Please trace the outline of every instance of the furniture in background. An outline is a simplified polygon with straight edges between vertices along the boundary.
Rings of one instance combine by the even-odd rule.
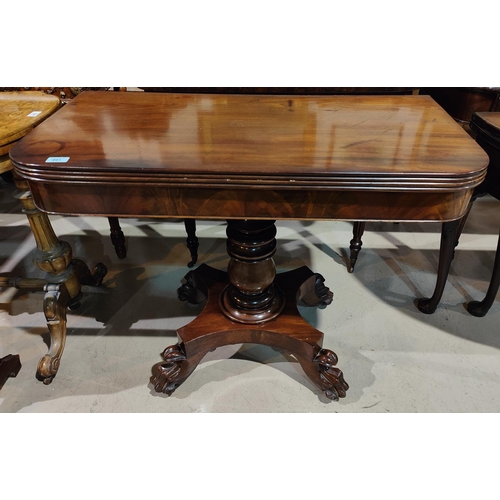
[[[16,196],[20,200],[37,243],[37,249],[34,255],[35,262],[40,259],[45,262],[39,268],[48,273],[52,273],[48,279],[44,279],[7,276],[0,276],[0,287],[12,287],[34,291],[45,292],[43,307],[49,330],[53,338],[57,336],[54,332],[61,328],[58,318],[66,316],[66,307],[77,308],[81,297],[80,283],[99,286],[106,272],[105,266],[101,265],[96,268],[95,279],[83,262],[72,258],[71,248],[66,242],[57,240],[47,215],[41,212],[34,206],[33,201],[27,192],[27,184],[14,176],[14,180],[20,190]],[[8,154],[16,144],[31,131],[60,109],[60,100],[57,96],[38,91],[2,91],[0,95],[0,161],[2,166],[7,172],[13,168]],[[55,339],[51,347],[51,352],[60,352],[65,346]],[[71,261],[74,270],[73,277],[65,270]],[[42,362],[57,365],[53,358],[46,358]]]
[[[500,87],[439,87],[435,88],[419,88],[419,95],[429,95],[472,136],[474,137],[474,132],[469,125],[472,117],[475,112],[489,111],[500,111]],[[355,222],[353,230],[353,238],[350,243],[350,254],[348,271],[353,272],[360,251],[362,246],[362,238],[365,228],[365,222]],[[462,228],[465,222],[465,218],[461,225]],[[433,311],[422,311],[425,312],[435,312]],[[461,227],[457,232],[461,232]]]
[[[24,92],[0,92],[0,174],[12,171],[12,167],[9,157],[9,151],[17,141],[23,137],[31,130],[55,112],[60,106],[60,101],[58,97],[46,94],[40,91]]]
[[[472,116],[470,123],[471,130],[476,134],[476,140],[489,156],[490,160],[485,180],[476,188],[471,199],[469,210],[477,197],[489,194],[500,201],[500,112],[475,112]],[[486,295],[482,301],[472,301],[468,303],[466,307],[469,313],[477,317],[481,317],[485,316],[491,307],[495,299],[499,289],[500,283],[500,234],[494,262],[491,280]],[[457,237],[457,242],[464,224],[467,216],[465,216]]]
[[[146,92],[181,93],[210,94],[235,94],[278,95],[302,95],[306,96],[323,95],[356,95],[360,94],[369,95],[407,95],[419,92],[417,87],[412,87],[310,87],[212,87],[139,87]]]
[[[125,90],[125,88],[101,87],[0,87],[0,92],[4,91],[11,92],[16,92],[35,91],[58,97],[62,104],[65,104],[82,92],[90,90]]]
[[[429,95],[453,117],[458,122],[467,128],[474,113],[477,112],[500,111],[500,87],[437,87],[432,88],[423,88],[419,90],[421,94]]]
[[[466,211],[474,188],[484,180],[488,161],[486,153],[429,96],[305,96],[160,94],[137,92],[96,92],[80,94],[54,117],[50,127],[43,123],[9,152],[17,174],[24,179],[26,200],[31,197],[42,212],[92,216],[125,217],[205,218],[227,220],[227,250],[230,258],[227,273],[202,265],[187,274],[178,294],[193,304],[206,300],[205,308],[195,320],[177,331],[179,342],[163,350],[163,361],[153,366],[151,382],[155,390],[169,395],[190,375],[207,352],[227,344],[254,343],[280,348],[294,355],[311,381],[331,399],[344,397],[348,388],[333,351],[322,347],[323,334],[302,318],[296,306],[299,300],[310,307],[332,303],[332,292],[325,286],[323,277],[306,267],[277,275],[272,257],[276,250],[276,220],[354,220],[422,221],[441,223],[455,237],[457,224]],[[51,342],[64,347],[66,320],[62,313],[75,295],[75,263],[68,259],[55,271],[50,271],[56,251],[35,259],[35,263],[69,292],[59,303],[58,331],[51,332]],[[63,352],[51,350],[39,368],[39,375],[50,382],[56,373]],[[435,307],[441,296],[449,268],[441,264],[432,298],[419,300],[420,309]],[[441,254],[453,254],[454,237],[441,246]],[[70,157],[63,165],[47,158]],[[61,245],[55,236],[50,247]],[[38,242],[44,235],[34,233]],[[150,147],[140,148],[145,141]]]
[[[6,381],[9,377],[16,377],[20,370],[21,366],[19,355],[14,355],[10,354],[0,359],[0,389],[2,388]]]

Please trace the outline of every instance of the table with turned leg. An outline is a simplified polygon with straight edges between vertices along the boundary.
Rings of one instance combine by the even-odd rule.
[[[207,218],[227,220],[227,250],[230,259],[226,273],[203,264],[187,274],[179,290],[179,298],[196,303],[207,302],[199,317],[177,331],[179,342],[165,349],[162,361],[153,365],[151,381],[155,389],[170,395],[192,372],[207,352],[223,345],[251,342],[280,348],[294,355],[311,381],[332,400],[345,396],[348,388],[333,351],[322,345],[323,333],[309,325],[298,312],[297,302],[310,306],[329,305],[333,296],[320,274],[305,267],[277,275],[273,259],[276,248],[276,220],[423,221],[454,225],[465,214],[473,189],[483,180],[488,162],[487,155],[429,96],[278,96],[166,94],[93,92],[82,93],[18,144],[10,153],[17,174],[26,181],[37,208],[46,213],[119,217]],[[448,270],[441,268],[432,300],[439,300]]]

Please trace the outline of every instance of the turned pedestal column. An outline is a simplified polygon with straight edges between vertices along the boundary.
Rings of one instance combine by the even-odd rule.
[[[246,343],[256,343],[278,348],[293,355],[314,384],[322,390],[328,398],[335,400],[346,395],[348,387],[340,370],[336,368],[337,358],[335,353],[322,347],[323,333],[315,329],[302,318],[297,307],[298,301],[308,306],[329,305],[332,301],[333,294],[324,284],[324,278],[304,266],[296,270],[276,275],[275,265],[272,258],[276,250],[276,229],[273,221],[229,220],[227,231],[227,248],[230,259],[227,273],[202,265],[187,275],[178,291],[180,299],[195,303],[199,303],[206,299],[206,305],[201,314],[189,324],[177,331],[180,343],[166,348],[162,355],[164,360],[153,367],[151,381],[156,391],[170,395],[189,377],[206,353],[223,345]]]

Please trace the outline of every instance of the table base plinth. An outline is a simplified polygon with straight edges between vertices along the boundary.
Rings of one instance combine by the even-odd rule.
[[[284,292],[285,305],[282,312],[278,317],[261,324],[246,324],[232,321],[222,313],[219,303],[219,297],[229,282],[227,273],[212,268],[203,264],[185,277],[183,286],[179,290],[179,298],[197,304],[206,298],[206,305],[200,315],[187,325],[177,331],[179,342],[166,348],[162,355],[164,361],[153,366],[151,381],[155,391],[171,395],[189,376],[207,353],[220,346],[243,343],[261,344],[280,349],[294,356],[312,382],[330,399],[335,400],[345,396],[349,386],[345,381],[341,370],[335,367],[338,360],[337,355],[332,351],[322,348],[323,333],[313,327],[303,319],[297,307],[300,300],[304,305],[311,306],[328,305],[332,300],[332,294],[324,284],[323,277],[304,266],[296,270],[278,274],[275,279],[274,285]]]

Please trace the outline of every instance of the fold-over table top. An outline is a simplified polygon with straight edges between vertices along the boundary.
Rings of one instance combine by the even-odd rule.
[[[178,184],[185,186],[240,186],[262,188],[297,189],[314,186],[320,189],[389,189],[397,191],[411,189],[441,190],[468,189],[482,181],[488,163],[488,156],[449,115],[428,96],[273,96],[249,95],[172,94],[133,92],[83,92],[20,141],[9,154],[20,174],[28,179],[53,182],[119,183],[136,182]]]

